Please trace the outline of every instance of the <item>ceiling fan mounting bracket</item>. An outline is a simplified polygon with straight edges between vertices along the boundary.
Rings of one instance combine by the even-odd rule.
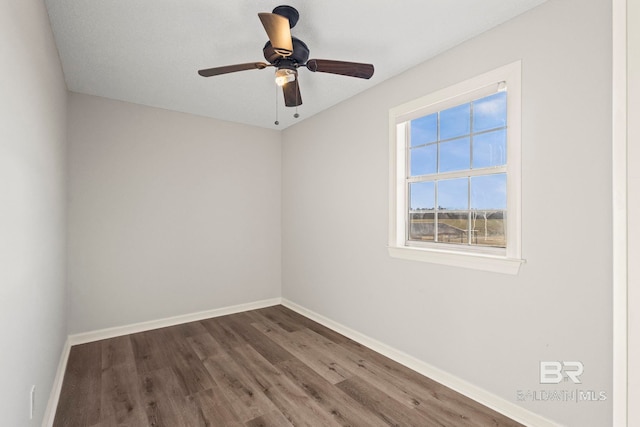
[[[283,16],[289,20],[290,28],[293,28],[297,23],[299,19],[299,13],[294,7],[286,5],[282,5],[274,8],[272,12],[273,13],[278,15]]]

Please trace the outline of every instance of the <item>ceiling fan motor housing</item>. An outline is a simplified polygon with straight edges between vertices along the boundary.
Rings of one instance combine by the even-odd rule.
[[[309,49],[304,42],[295,37],[292,37],[293,47],[293,53],[289,56],[285,58],[280,54],[275,51],[270,41],[266,43],[263,49],[263,53],[266,60],[271,64],[278,67],[280,62],[285,60],[294,62],[297,65],[304,65],[307,61],[309,57]]]

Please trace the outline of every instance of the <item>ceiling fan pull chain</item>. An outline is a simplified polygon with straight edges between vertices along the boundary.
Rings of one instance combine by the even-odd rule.
[[[275,89],[275,113],[276,119],[274,123],[277,127],[279,125],[278,114],[278,87],[276,84]]]

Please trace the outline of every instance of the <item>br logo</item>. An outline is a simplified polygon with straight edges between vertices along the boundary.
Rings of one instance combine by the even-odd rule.
[[[582,362],[576,361],[540,361],[540,384],[556,384],[569,379],[575,384],[580,384],[581,382],[579,376],[584,372],[584,366]]]

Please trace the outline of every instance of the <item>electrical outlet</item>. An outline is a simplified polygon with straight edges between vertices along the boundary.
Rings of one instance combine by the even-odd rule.
[[[35,406],[35,398],[36,386],[34,385],[32,385],[30,392],[30,409],[29,418],[30,420],[33,419],[34,412]]]

